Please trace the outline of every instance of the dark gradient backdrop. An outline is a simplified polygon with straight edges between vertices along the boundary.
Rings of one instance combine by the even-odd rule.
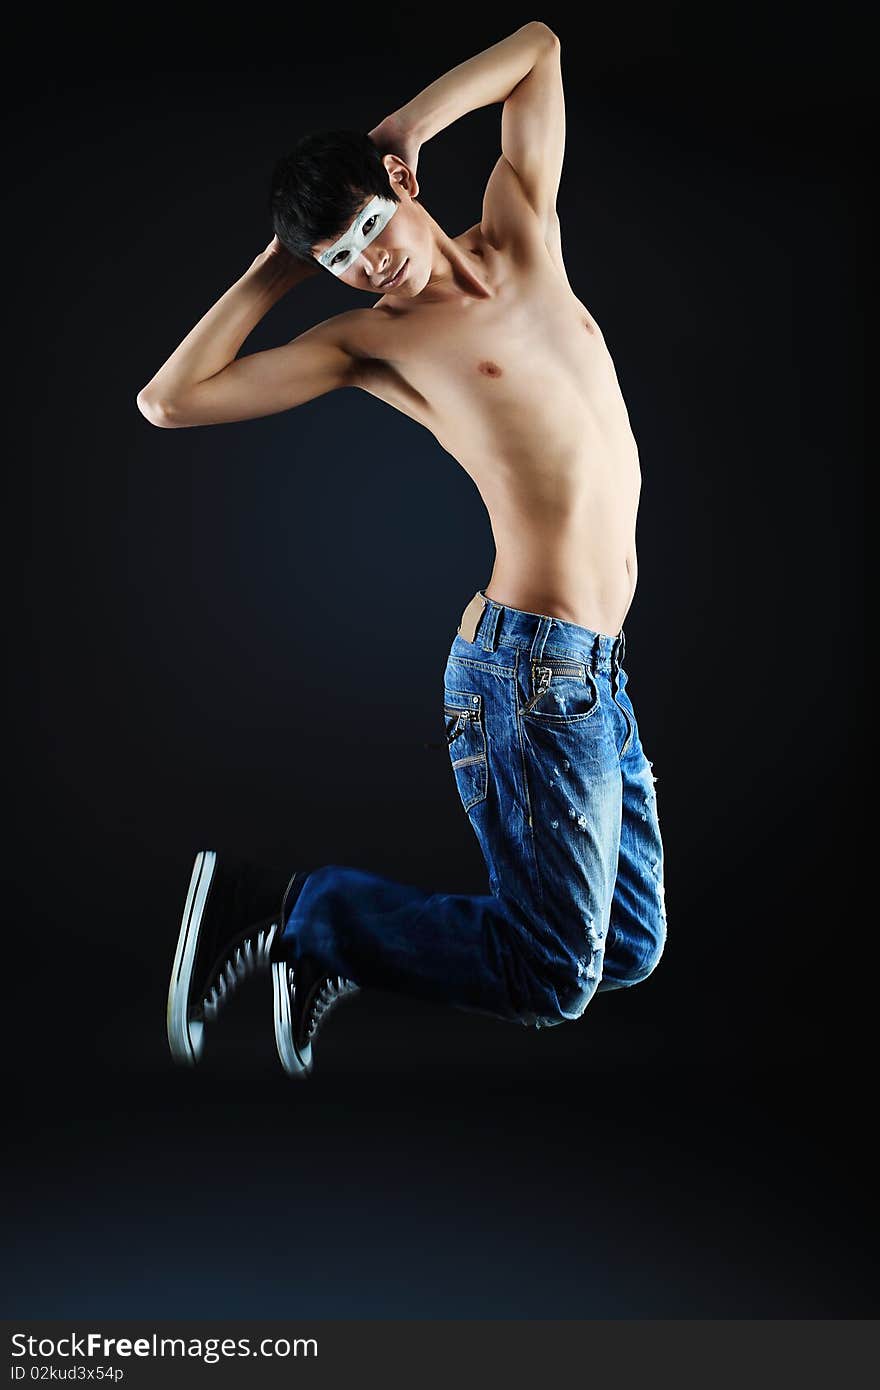
[[[871,917],[861,784],[875,747],[862,722],[862,328],[863,37],[840,6],[814,22],[796,5],[584,7],[578,31],[564,9],[493,5],[336,8],[118,12],[112,19],[18,20],[7,49],[5,146],[7,517],[7,872],[4,955],[7,981],[9,1314],[37,1316],[280,1315],[399,1317],[870,1316],[875,1306],[868,1270],[860,1072],[867,1039],[855,997]],[[198,1074],[174,1071],[164,1040],[164,994],[194,850],[225,845],[287,863],[348,862],[445,890],[485,891],[483,864],[442,752],[442,669],[461,608],[492,570],[491,529],[473,485],[425,430],[358,391],[338,392],[287,414],[220,427],[160,432],[139,416],[134,397],[189,329],[270,240],[264,205],[271,163],[304,131],[336,124],[368,129],[437,76],[534,17],[561,36],[569,122],[559,204],[569,277],[607,334],[641,450],[640,583],[626,626],[630,688],[655,772],[668,861],[669,946],[660,971],[640,990],[597,998],[578,1024],[539,1033],[378,993],[349,1002],[324,1031],[311,1084],[290,1085],[273,1055],[268,983],[233,1002]],[[419,166],[423,204],[453,236],[473,223],[501,140],[498,106],[471,113],[423,148]],[[242,350],[273,346],[366,298],[322,276],[277,305]]]

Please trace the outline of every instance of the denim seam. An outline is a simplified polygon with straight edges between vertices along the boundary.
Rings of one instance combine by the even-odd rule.
[[[547,640],[542,655],[554,655],[568,658],[586,665],[590,668],[610,672],[611,668],[610,658],[601,659],[597,660],[592,652],[586,654],[583,647],[564,646]],[[508,637],[505,641],[499,643],[497,650],[501,651],[508,647],[516,651],[530,651],[533,642],[527,638]]]
[[[610,658],[597,659],[592,651],[586,653],[584,648],[573,648],[548,641],[545,645],[542,655],[565,658],[584,665],[594,673],[610,674],[612,668]],[[494,651],[528,652],[532,644],[530,639],[509,636],[506,640],[498,643]],[[483,662],[467,656],[454,653],[450,650],[449,660],[473,665],[490,670],[512,673],[514,667],[500,667],[496,664]],[[479,646],[478,641],[468,645]],[[460,633],[455,635],[460,639]],[[467,639],[461,638],[462,643]]]
[[[580,723],[589,719],[600,709],[597,703],[591,710],[579,715],[566,716],[541,713],[536,714],[532,711],[521,711],[521,717],[526,720],[533,720],[538,727],[553,728],[560,728]]]
[[[622,759],[626,754],[632,743],[634,735],[634,723],[626,709],[618,701],[617,696],[620,690],[619,673],[619,667],[616,678],[612,680],[611,693],[613,702],[623,715],[627,726],[627,735],[618,754],[618,759]]]
[[[576,715],[558,715],[540,712],[532,710],[519,712],[524,720],[533,720],[538,727],[555,728],[560,728],[580,723],[592,718],[598,711],[600,707],[598,700],[589,711]]]
[[[522,780],[524,796],[528,812],[528,819],[526,829],[530,848],[532,873],[535,885],[539,913],[543,919],[545,906],[543,881],[539,868],[533,822],[531,798],[529,790],[526,760],[523,738],[523,730],[518,708],[518,681],[515,677],[512,683],[511,692],[512,709],[520,751]],[[517,667],[519,663],[519,654],[517,654]]]
[[[516,667],[502,667],[495,663],[486,662],[471,658],[459,656],[450,656],[448,661],[501,676],[513,676]]]

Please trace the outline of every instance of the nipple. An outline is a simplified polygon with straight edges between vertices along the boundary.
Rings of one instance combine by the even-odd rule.
[[[489,360],[484,360],[479,363],[479,370],[481,373],[491,377],[499,377],[502,373],[502,369],[496,362]]]

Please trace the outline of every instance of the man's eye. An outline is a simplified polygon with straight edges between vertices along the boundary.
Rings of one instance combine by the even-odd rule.
[[[347,260],[349,252],[345,251],[340,251],[334,255],[331,264],[335,265],[339,260],[340,256]]]
[[[362,229],[362,233],[366,233],[371,224],[375,223],[376,220],[378,220],[378,214],[372,214],[363,225]]]

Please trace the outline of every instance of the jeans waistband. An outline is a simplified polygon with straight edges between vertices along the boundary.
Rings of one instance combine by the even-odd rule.
[[[501,646],[515,647],[525,652],[532,661],[547,656],[571,656],[584,662],[594,672],[604,671],[609,673],[622,666],[625,654],[625,637],[623,627],[615,638],[553,616],[534,613],[514,608],[487,597],[483,590],[478,590],[468,604],[462,619],[474,605],[483,604],[472,638],[459,626],[458,633],[486,651],[495,651]]]

